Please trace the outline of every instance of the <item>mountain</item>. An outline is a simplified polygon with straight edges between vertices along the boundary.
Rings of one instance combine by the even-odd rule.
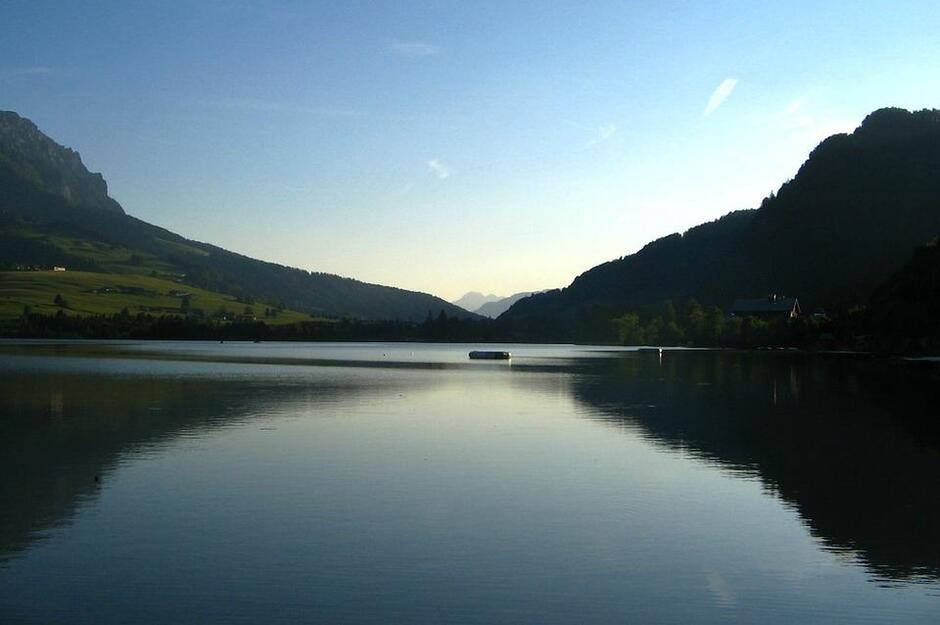
[[[468,311],[474,312],[485,304],[501,300],[502,296],[491,294],[487,295],[474,291],[470,291],[452,303]]]
[[[492,294],[486,295],[477,291],[472,291],[467,293],[453,303],[468,311],[475,313],[482,316],[494,319],[498,317],[519,300],[536,292],[522,292],[506,297]]]
[[[592,338],[608,331],[604,322],[622,312],[656,306],[667,300],[695,298],[703,304],[727,307],[735,298],[777,293],[798,297],[804,309],[845,307],[866,302],[876,287],[900,268],[916,248],[940,232],[940,110],[912,112],[894,108],[875,111],[851,134],[838,134],[825,139],[812,152],[794,177],[764,201],[759,208],[733,212],[715,221],[651,242],[638,252],[594,267],[576,278],[568,287],[523,299],[501,317],[519,332],[549,334],[557,338]]]
[[[505,312],[518,301],[533,294],[539,292],[522,292],[494,301],[489,301],[472,311],[486,317],[495,319]]]
[[[120,274],[134,274],[168,279],[215,292],[281,303],[286,307],[314,315],[379,320],[423,321],[429,315],[467,318],[476,316],[435,296],[368,283],[325,273],[316,273],[254,259],[205,243],[194,241],[127,215],[119,204],[107,195],[107,187],[101,175],[87,172],[78,153],[63,147],[46,137],[32,122],[12,112],[0,112],[0,268],[14,269],[29,266],[49,268],[56,264],[75,270]]]
[[[107,184],[100,173],[91,173],[85,167],[78,152],[59,145],[42,133],[34,123],[10,111],[0,111],[0,164],[19,176],[32,182],[40,189],[64,199],[70,205],[92,207],[123,214],[123,208],[108,195]]]
[[[937,353],[940,348],[940,240],[936,239],[917,250],[911,260],[875,291],[871,299],[868,315],[870,333],[879,339],[882,349],[893,352],[918,353]]]

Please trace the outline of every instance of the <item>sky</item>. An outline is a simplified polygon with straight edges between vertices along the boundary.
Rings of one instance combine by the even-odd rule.
[[[560,287],[595,265],[636,251],[648,241],[751,206],[792,177],[815,145],[831,133],[851,131],[875,108],[940,108],[940,2],[482,2],[59,2],[0,0],[0,107],[28,117],[57,142],[78,150],[89,170],[102,172],[115,199],[131,214],[184,235],[261,259],[456,298],[469,290],[501,294]]]

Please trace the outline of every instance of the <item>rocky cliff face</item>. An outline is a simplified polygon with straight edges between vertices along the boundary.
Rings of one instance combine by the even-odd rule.
[[[101,174],[89,172],[82,162],[79,153],[56,143],[41,132],[33,122],[11,111],[0,111],[0,167],[10,168],[18,175],[29,180],[47,192],[63,197],[70,205],[92,207],[124,214],[124,209],[108,195],[107,185]]]

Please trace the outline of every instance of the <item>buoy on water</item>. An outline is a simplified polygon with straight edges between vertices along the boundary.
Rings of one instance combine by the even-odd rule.
[[[507,360],[511,359],[511,353],[504,351],[491,351],[478,350],[469,352],[469,358],[474,359]]]

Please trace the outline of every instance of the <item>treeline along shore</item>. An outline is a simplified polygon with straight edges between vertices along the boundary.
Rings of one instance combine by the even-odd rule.
[[[803,315],[792,318],[767,319],[756,316],[732,315],[717,307],[704,308],[692,299],[677,307],[670,300],[657,307],[612,317],[600,311],[561,327],[526,325],[512,319],[467,319],[448,316],[444,311],[421,322],[320,319],[287,324],[270,324],[260,320],[223,321],[175,314],[159,316],[144,312],[133,314],[126,310],[116,314],[81,316],[60,311],[52,316],[25,311],[19,318],[0,321],[0,335],[6,338],[37,339],[234,340],[267,341],[369,341],[573,343],[617,345],[649,345],[673,347],[754,349],[769,348],[795,348],[813,351],[845,350],[904,355],[936,354],[940,349],[940,336],[913,325],[899,328],[892,319],[885,320],[877,309],[863,308],[838,312],[831,316]]]

